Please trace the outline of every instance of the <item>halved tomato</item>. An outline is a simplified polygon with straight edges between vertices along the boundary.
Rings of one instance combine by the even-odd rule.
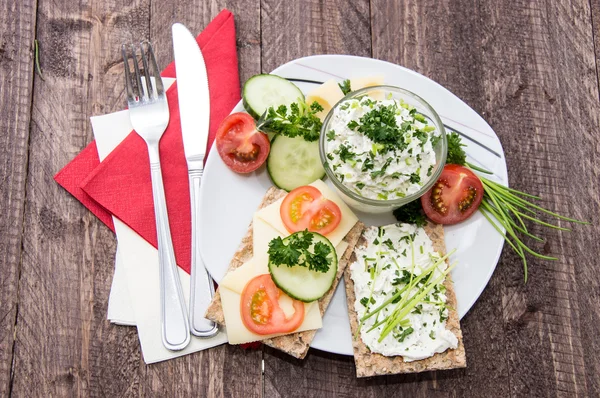
[[[427,217],[433,221],[440,224],[449,225],[458,223],[470,217],[478,208],[483,197],[484,189],[480,179],[472,171],[465,167],[454,164],[446,164],[439,179],[427,193],[421,197],[421,203]]]
[[[333,231],[340,223],[342,216],[341,210],[335,203],[330,200],[325,198],[317,188],[310,186],[303,186],[290,191],[284,199],[280,208],[280,214],[283,222],[287,230],[291,233],[305,230],[305,229],[325,235]]]
[[[255,277],[248,282],[242,291],[241,300],[241,309],[242,320],[247,329],[256,334],[263,335],[278,333],[289,333],[299,328],[304,319],[304,304],[297,300],[293,300],[294,314],[288,319],[279,305],[278,299],[281,293],[272,280],[270,274],[264,274]]]
[[[257,169],[265,162],[270,150],[270,143],[267,135],[257,130],[255,121],[249,114],[241,112],[232,114],[225,118],[219,127],[216,134],[216,144],[218,152],[225,164],[234,171],[240,173],[248,173]]]

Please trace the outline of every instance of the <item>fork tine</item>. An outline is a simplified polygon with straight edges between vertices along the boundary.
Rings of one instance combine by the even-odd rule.
[[[158,67],[151,43],[147,41],[148,47],[148,51],[150,56],[150,60],[152,64],[153,69],[153,73],[157,92],[157,95],[160,96],[164,94],[164,88],[161,76],[160,75],[160,71]]]
[[[131,43],[131,48],[133,56],[134,65],[135,77],[136,84],[138,89],[138,94],[140,102],[141,101],[143,96],[144,101],[147,97],[143,88],[142,82],[141,80],[141,76],[138,63],[136,50],[135,46]]]
[[[157,95],[153,87],[152,81],[150,77],[150,72],[148,68],[147,55],[144,51],[144,44],[149,42],[145,41],[144,41],[140,43],[140,48],[142,59],[147,92],[149,97],[154,99]]]
[[[133,92],[129,62],[129,58],[127,52],[127,45],[123,44],[121,49],[124,65],[126,85],[126,89],[127,99],[128,102],[135,101],[135,98]]]

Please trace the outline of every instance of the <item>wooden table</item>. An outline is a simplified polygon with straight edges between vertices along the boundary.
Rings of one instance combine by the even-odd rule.
[[[414,0],[399,2],[375,0],[300,1],[250,0],[213,1],[91,0],[0,0],[0,396],[257,396],[414,397],[596,396],[600,395],[600,277],[599,255],[600,151],[599,48],[600,0],[558,0],[545,2]],[[236,15],[241,81],[300,56],[325,53],[353,54],[387,60],[415,70],[441,83],[479,112],[496,131],[505,147],[511,186],[544,196],[543,206],[593,223],[569,233],[543,231],[548,239],[542,250],[559,258],[556,262],[530,260],[530,281],[524,285],[521,262],[506,249],[489,284],[462,324],[469,368],[462,370],[356,380],[352,358],[312,350],[303,362],[270,349],[247,351],[227,345],[149,367],[142,362],[135,328],[109,325],[106,314],[116,243],[112,233],[88,211],[54,182],[52,177],[93,139],[88,117],[120,110],[125,106],[120,43],[147,38],[157,44],[159,65],[166,65],[172,58],[170,23],[181,22],[198,32],[225,6]],[[34,73],[32,42],[39,39],[44,80]]]

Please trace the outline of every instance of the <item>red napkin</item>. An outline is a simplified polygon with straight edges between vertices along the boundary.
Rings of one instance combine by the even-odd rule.
[[[115,230],[110,215],[115,215],[155,247],[157,243],[149,164],[146,143],[134,131],[100,164],[94,141],[55,176],[55,180],[78,199],[110,228]],[[160,142],[161,163],[168,211],[177,264],[189,274],[190,270],[191,221],[188,177],[182,142],[176,83],[167,92],[170,114],[170,122]],[[206,63],[210,88],[211,114],[208,149],[210,149],[218,126],[240,99],[240,89],[234,20],[233,14],[224,9],[205,29],[197,38]],[[162,73],[162,77],[175,77],[175,66],[172,62]]]

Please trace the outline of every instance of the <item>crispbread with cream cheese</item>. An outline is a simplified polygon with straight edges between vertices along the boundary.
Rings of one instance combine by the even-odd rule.
[[[289,334],[268,339],[261,341],[267,345],[276,348],[293,356],[300,359],[305,357],[316,332],[316,330],[309,330],[302,332]],[[338,283],[341,278],[353,252],[354,247],[360,236],[364,227],[363,223],[357,222],[354,226],[347,234],[343,240],[348,243],[348,247],[338,263],[338,270],[335,281],[330,289],[318,302],[321,315],[323,315],[330,302]],[[251,223],[238,249],[235,253],[229,267],[229,271],[236,269],[252,258],[253,254],[253,227]],[[205,314],[206,318],[224,326],[225,321],[221,303],[220,295],[218,289],[214,297]],[[259,207],[259,209],[267,206],[285,196],[287,192],[283,190],[271,187],[266,193]]]
[[[357,314],[354,307],[355,297],[354,283],[351,277],[350,265],[344,273],[348,309],[352,334],[353,349],[357,376],[362,377],[381,375],[405,373],[414,373],[427,371],[460,368],[466,367],[466,356],[458,317],[456,297],[450,275],[446,276],[445,283],[449,317],[446,322],[446,328],[453,332],[458,338],[458,348],[450,349],[426,359],[410,362],[405,362],[401,356],[387,357],[377,353],[372,353],[363,342],[358,331],[358,324]],[[433,248],[443,256],[446,252],[443,229],[441,225],[429,223],[423,228],[433,243]],[[349,263],[356,261],[356,255],[352,253]],[[356,246],[360,246],[364,241],[362,235]]]

